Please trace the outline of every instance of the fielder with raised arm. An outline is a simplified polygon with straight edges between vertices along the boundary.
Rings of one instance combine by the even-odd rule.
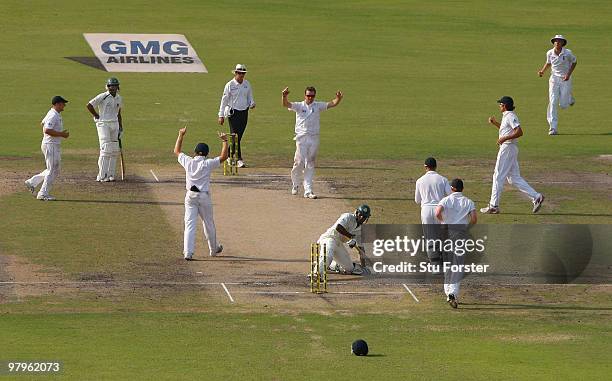
[[[291,111],[296,112],[295,133],[296,151],[295,151],[293,168],[291,172],[292,186],[291,195],[297,195],[299,189],[300,179],[303,174],[304,198],[314,199],[318,198],[312,189],[312,184],[314,175],[316,158],[318,152],[320,139],[320,113],[326,110],[337,106],[343,98],[342,92],[338,90],[333,100],[329,102],[323,102],[315,101],[316,91],[315,87],[306,87],[304,95],[304,101],[300,102],[289,102],[287,98],[289,93],[288,87],[282,91],[282,105]]]
[[[361,227],[370,218],[371,212],[369,205],[363,204],[356,209],[354,213],[344,213],[339,218],[326,232],[321,235],[318,241],[320,245],[321,249],[319,256],[319,268],[323,268],[327,267],[330,271],[344,274],[363,275],[367,273],[367,269],[365,266],[365,250],[363,246],[361,235]],[[361,263],[354,263],[350,255],[345,246],[345,244],[352,248],[358,248]],[[323,262],[324,256],[323,248],[325,247],[327,251],[326,259],[327,263]]]
[[[121,151],[119,140],[123,131],[123,127],[121,113],[122,103],[122,98],[118,93],[120,84],[117,78],[112,77],[107,80],[106,85],[107,91],[99,94],[87,103],[87,108],[94,118],[99,138],[100,154],[98,162],[99,171],[95,181],[110,182],[115,181],[116,163]]]
[[[208,145],[204,143],[198,143],[195,148],[195,156],[191,157],[181,152],[183,140],[188,128],[185,127],[179,130],[173,153],[177,156],[178,161],[185,170],[186,178],[186,193],[184,201],[185,209],[184,224],[184,259],[189,261],[193,259],[195,248],[196,225],[199,216],[202,221],[205,236],[208,243],[210,257],[222,253],[223,246],[217,242],[215,226],[213,216],[213,207],[210,190],[210,178],[212,170],[218,168],[228,157],[228,150],[227,135],[219,132],[219,137],[222,141],[222,150],[220,156],[211,159],[207,158],[209,151]]]

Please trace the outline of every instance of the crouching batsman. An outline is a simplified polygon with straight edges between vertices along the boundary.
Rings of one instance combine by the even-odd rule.
[[[362,241],[361,234],[361,227],[370,218],[371,212],[369,205],[363,204],[356,209],[354,213],[344,213],[339,218],[325,233],[320,236],[318,242],[322,248],[325,246],[327,250],[327,255],[323,256],[323,249],[319,254],[319,264],[320,268],[327,267],[328,271],[344,274],[361,275],[366,275],[369,273],[365,263],[365,252]],[[360,263],[354,263],[346,247],[346,245],[350,248],[357,248],[360,258]],[[323,262],[325,257],[326,263]]]

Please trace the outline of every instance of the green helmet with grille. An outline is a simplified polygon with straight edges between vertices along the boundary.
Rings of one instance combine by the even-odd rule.
[[[120,84],[118,79],[114,77],[110,77],[106,82],[106,86],[119,86]]]

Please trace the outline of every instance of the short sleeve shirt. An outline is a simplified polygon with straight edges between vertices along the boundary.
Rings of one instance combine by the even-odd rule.
[[[105,122],[117,122],[119,112],[122,106],[122,99],[118,92],[114,98],[109,91],[107,91],[98,95],[88,102],[94,107],[98,109],[98,113],[100,116],[100,121]]]
[[[564,77],[568,73],[570,68],[572,64],[576,62],[576,58],[570,50],[563,47],[559,55],[555,55],[554,48],[547,52],[546,57],[546,63],[551,65],[551,75],[558,77]]]
[[[295,134],[297,137],[305,135],[319,135],[320,131],[320,112],[327,110],[327,102],[323,102],[317,101],[313,102],[308,106],[305,101],[301,102],[291,102],[291,106],[289,110],[296,112]]]
[[[339,218],[320,238],[322,239],[331,238],[336,239],[342,242],[346,242],[350,239],[341,234],[336,230],[336,226],[339,225],[343,226],[349,233],[355,236],[354,239],[359,243],[361,243],[361,226],[363,225],[358,225],[356,215],[353,213],[343,213]]]
[[[55,144],[61,144],[61,137],[56,136],[52,136],[44,133],[45,129],[52,129],[59,132],[63,131],[63,121],[61,115],[55,109],[51,108],[41,122],[43,126],[42,128],[43,132],[43,138],[42,143]]]
[[[451,193],[450,185],[447,179],[434,171],[428,171],[416,181],[415,198],[415,202],[420,204],[422,206],[436,206],[442,198]]]
[[[438,205],[443,207],[443,223],[448,225],[461,224],[469,224],[470,220],[469,216],[471,212],[475,210],[475,205],[473,201],[463,195],[462,192],[454,192],[440,201]]]
[[[242,83],[239,83],[236,79],[232,79],[225,85],[218,116],[223,118],[225,106],[228,106],[232,109],[240,110],[241,111],[246,109],[255,105],[255,102],[253,96],[252,88],[248,80],[244,79]]]
[[[502,119],[500,124],[499,133],[499,137],[507,136],[513,133],[514,129],[520,127],[520,122],[516,114],[512,111],[504,111]],[[509,139],[511,140],[507,140],[502,144],[516,144],[516,139]]]
[[[208,192],[210,189],[210,177],[212,170],[220,167],[220,158],[218,157],[211,159],[201,156],[191,157],[181,152],[178,157],[178,161],[185,170],[186,174],[186,189],[190,190],[192,186],[196,186],[201,192]]]

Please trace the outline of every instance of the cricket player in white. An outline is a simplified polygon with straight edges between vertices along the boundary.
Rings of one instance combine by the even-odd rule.
[[[342,92],[338,90],[334,99],[329,102],[324,102],[314,101],[316,94],[316,89],[308,86],[305,90],[304,102],[289,102],[287,98],[290,89],[286,88],[282,91],[282,105],[291,111],[296,113],[295,133],[296,151],[294,157],[294,164],[291,172],[292,184],[292,194],[296,195],[299,189],[300,177],[303,175],[304,198],[315,199],[318,197],[313,193],[312,184],[314,175],[316,158],[319,146],[320,122],[320,113],[326,110],[337,106],[343,98]]]
[[[518,161],[518,150],[517,139],[521,137],[523,133],[518,117],[514,112],[514,103],[512,98],[507,95],[498,100],[500,110],[503,116],[500,124],[492,115],[489,119],[489,123],[495,126],[499,129],[499,137],[497,143],[499,147],[496,164],[493,176],[493,180],[491,198],[488,206],[480,209],[481,213],[492,214],[498,214],[500,197],[506,180],[510,184],[515,186],[522,192],[528,195],[532,201],[533,205],[533,214],[538,212],[544,200],[544,196],[533,189],[521,176]]]
[[[43,137],[41,144],[41,150],[44,156],[47,169],[25,181],[25,185],[33,195],[37,186],[43,183],[37,195],[37,200],[51,201],[55,200],[55,196],[51,196],[49,192],[54,181],[60,173],[61,154],[61,150],[60,146],[62,137],[65,139],[69,137],[69,130],[63,130],[63,121],[60,113],[64,110],[67,100],[60,96],[56,96],[52,98],[52,106],[41,122]]]
[[[426,173],[417,180],[415,190],[415,202],[421,205],[421,219],[423,227],[423,233],[428,242],[433,242],[427,248],[427,255],[431,263],[439,265],[441,261],[441,253],[434,250],[433,240],[440,238],[440,232],[439,221],[435,215],[436,208],[440,200],[451,193],[451,189],[448,180],[436,172],[437,163],[435,158],[430,157],[425,160],[424,166]]]
[[[199,143],[195,149],[195,156],[191,157],[181,152],[183,140],[186,133],[186,127],[180,129],[174,149],[174,153],[178,157],[178,161],[185,170],[186,176],[185,214],[184,219],[185,226],[184,233],[184,248],[183,252],[185,260],[192,260],[195,249],[196,224],[199,216],[202,220],[204,233],[208,243],[210,256],[215,256],[223,251],[223,246],[217,243],[215,226],[213,216],[213,207],[210,192],[210,178],[212,170],[218,168],[228,157],[227,135],[219,132],[219,137],[223,142],[221,155],[212,159],[207,158],[209,147],[204,143]]]
[[[558,135],[558,108],[566,109],[569,106],[573,106],[575,102],[572,92],[572,81],[571,76],[577,64],[576,58],[570,50],[564,47],[568,41],[561,35],[556,35],[550,40],[554,47],[546,53],[546,61],[544,65],[538,72],[541,78],[547,69],[551,67],[551,74],[549,80],[549,102],[547,112],[547,118],[549,125],[549,135]]]
[[[320,268],[326,268],[343,274],[362,275],[366,272],[365,263],[359,264],[353,262],[350,255],[346,249],[345,244],[352,248],[356,247],[360,254],[360,259],[364,260],[365,251],[363,245],[361,235],[361,228],[371,215],[371,211],[368,205],[363,204],[357,208],[354,213],[344,213],[339,218],[326,232],[321,235],[318,241],[320,245],[321,249],[319,257],[319,264]],[[327,253],[326,258],[327,262],[324,263],[323,249],[325,246]]]
[[[450,240],[457,240],[464,239],[466,234],[468,225],[473,225],[477,223],[477,215],[474,202],[468,198],[464,196],[462,192],[464,188],[462,179],[452,179],[451,186],[452,193],[448,196],[444,197],[439,203],[435,211],[436,217],[440,222],[448,226],[448,232]],[[454,272],[449,269],[445,270],[444,291],[447,297],[447,301],[453,308],[457,308],[460,288],[460,281],[464,272]],[[449,262],[453,265],[463,265],[465,260],[464,255],[457,255],[453,253],[448,253],[451,257]]]
[[[98,164],[99,170],[96,181],[104,182],[115,181],[116,163],[120,153],[119,139],[123,131],[122,119],[121,117],[122,97],[118,94],[119,88],[119,82],[117,78],[109,78],[106,83],[107,91],[99,94],[87,103],[87,110],[93,115],[99,137],[100,153]]]

